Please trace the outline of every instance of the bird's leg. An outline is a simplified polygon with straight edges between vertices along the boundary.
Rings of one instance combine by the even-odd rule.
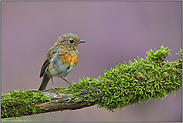
[[[51,77],[52,85],[53,89],[57,95],[59,95],[56,90],[54,86],[52,76]]]
[[[61,78],[65,81],[71,86],[71,83],[64,78],[63,77]]]

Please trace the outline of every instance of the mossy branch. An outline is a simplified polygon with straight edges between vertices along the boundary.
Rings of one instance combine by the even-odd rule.
[[[182,87],[182,49],[177,55],[181,58],[177,60],[172,62],[164,61],[167,56],[170,55],[170,48],[161,46],[159,50],[155,49],[155,53],[153,50],[148,51],[145,59],[138,57],[138,60],[134,59],[134,61],[129,60],[128,64],[126,63],[117,65],[115,68],[112,68],[104,73],[105,77],[98,77],[97,79],[89,77],[85,78],[78,83],[75,83],[71,86],[67,87],[63,87],[57,88],[58,95],[52,90],[47,90],[42,92],[37,90],[14,90],[10,93],[1,93],[1,117],[4,118],[8,117],[12,117],[35,114],[53,111],[60,111],[69,109],[72,110],[90,106],[98,104],[98,107],[102,107],[110,111],[112,111],[117,108],[124,108],[129,105],[141,104],[148,100],[157,98],[161,99],[169,94],[178,90]]]

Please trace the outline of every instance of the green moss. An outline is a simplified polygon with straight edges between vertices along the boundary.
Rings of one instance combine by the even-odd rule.
[[[106,110],[113,111],[117,108],[124,108],[129,105],[141,104],[147,100],[159,98],[160,99],[166,96],[172,92],[179,90],[182,85],[182,49],[177,55],[181,58],[176,61],[172,62],[164,61],[167,56],[170,55],[170,48],[161,46],[160,50],[151,50],[147,52],[145,59],[137,57],[139,59],[134,59],[134,61],[129,60],[128,64],[125,62],[115,66],[115,68],[112,68],[108,71],[106,70],[103,77],[94,78],[88,77],[79,80],[79,83],[75,83],[71,86],[67,87],[61,87],[58,92],[68,93],[73,95],[67,102],[85,102],[90,105],[94,103],[98,105],[98,107],[108,109]],[[26,91],[20,90],[14,90],[10,93],[1,93],[1,113],[7,117],[21,116],[23,114],[34,114],[41,113],[43,109],[35,106],[36,103],[46,102],[52,100],[48,97],[44,96],[44,94],[40,93],[36,90],[30,90]]]
[[[141,104],[146,101],[151,99],[162,98],[173,92],[177,91],[182,85],[182,58],[174,62],[163,62],[168,55],[170,55],[170,48],[161,46],[159,50],[151,50],[147,52],[147,57],[143,58],[134,59],[134,61],[129,60],[128,65],[127,63],[116,65],[116,67],[109,70],[104,73],[105,76],[102,78],[100,77],[96,79],[91,77],[83,78],[83,80],[80,80],[80,83],[74,83],[74,85],[66,88],[60,88],[60,92],[69,93],[73,93],[74,96],[68,101],[77,101],[75,102],[86,101],[87,103],[96,102],[97,105],[98,103],[98,107],[102,107],[112,111],[117,108],[124,108],[129,105],[134,105],[139,103]],[[179,57],[182,56],[182,50],[180,50]],[[76,97],[84,97],[82,98],[74,98]]]
[[[50,100],[50,98],[43,95],[45,94],[37,92],[35,91],[37,90],[30,90],[26,91],[22,90],[14,90],[10,93],[1,93],[1,115],[3,115],[7,117],[19,117],[23,114],[32,114],[41,113],[41,108],[34,106],[37,103],[45,102]]]

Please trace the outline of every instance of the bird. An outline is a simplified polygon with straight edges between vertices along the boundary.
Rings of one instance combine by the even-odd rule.
[[[53,90],[56,91],[54,86],[52,77],[59,77],[63,79],[65,81],[71,86],[71,83],[64,78],[74,69],[78,62],[79,58],[79,53],[77,48],[80,43],[84,43],[87,41],[83,40],[79,40],[81,39],[75,34],[71,33],[67,33],[60,36],[59,36],[57,41],[55,43],[49,50],[47,54],[46,59],[43,64],[40,71],[40,78],[43,77],[41,84],[38,89],[39,90],[41,91],[46,89],[46,87],[50,79],[51,79]]]

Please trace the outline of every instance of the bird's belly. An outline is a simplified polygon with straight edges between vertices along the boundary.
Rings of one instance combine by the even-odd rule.
[[[46,69],[48,75],[53,76],[60,77],[61,78],[67,76],[67,74],[71,72],[75,66],[72,65],[72,61],[71,63],[68,67],[68,65],[63,63],[61,59],[56,59],[58,60],[53,60],[48,67],[47,71]]]

